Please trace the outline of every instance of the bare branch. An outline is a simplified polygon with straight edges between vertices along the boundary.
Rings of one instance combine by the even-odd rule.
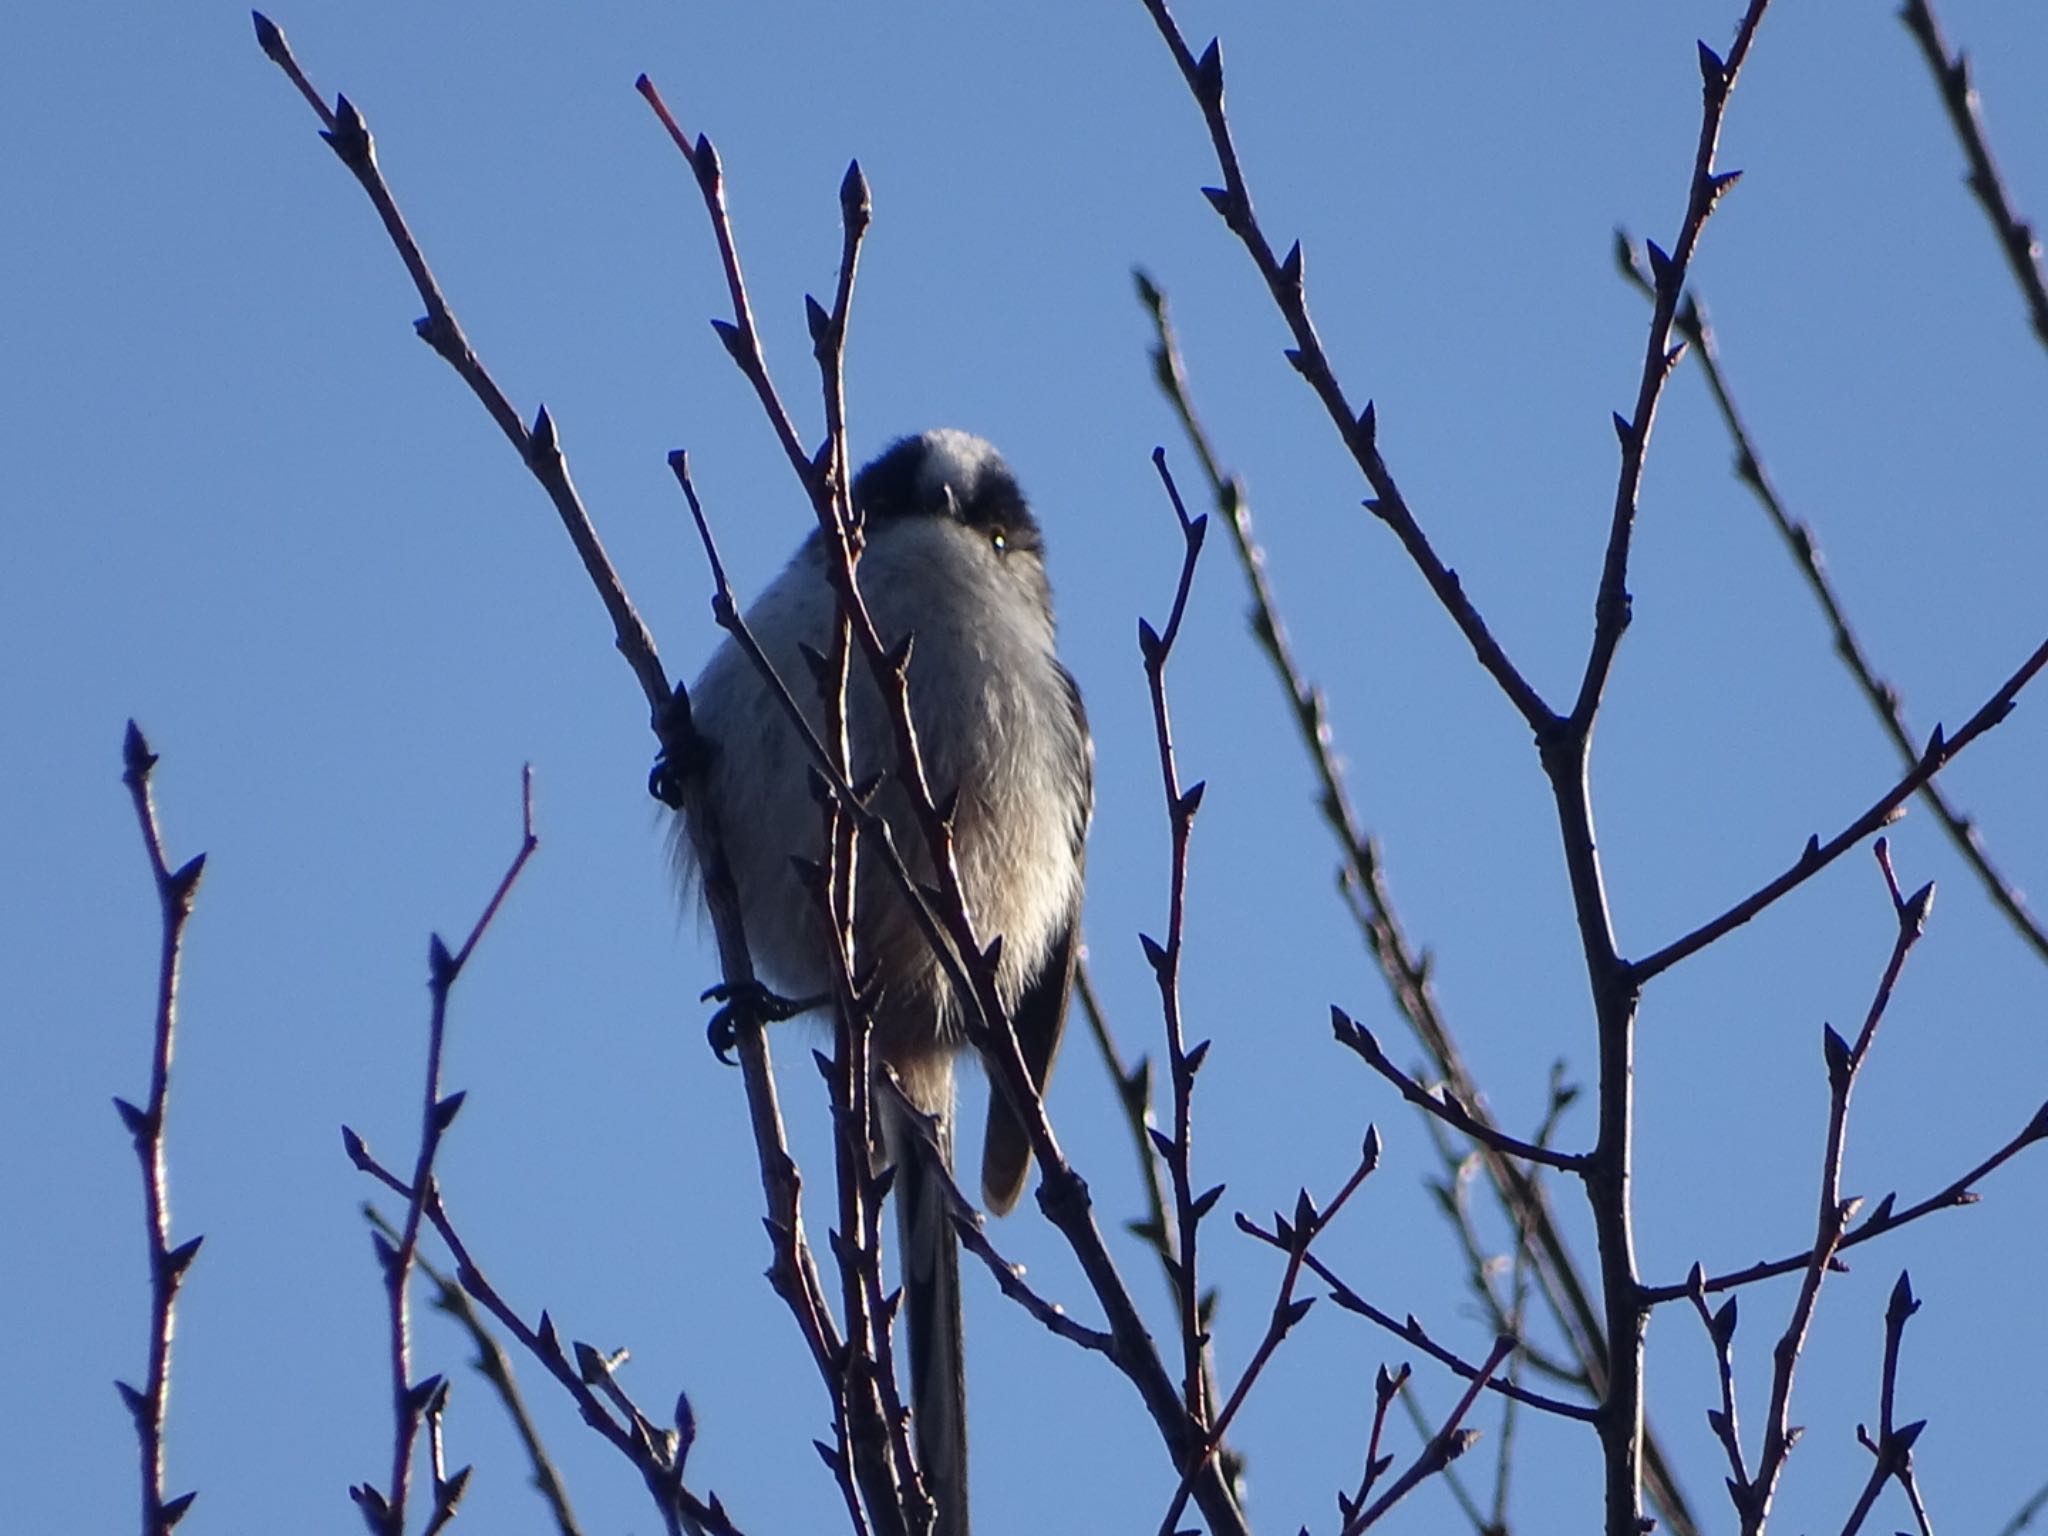
[[[1433,1093],[1393,1064],[1370,1032],[1332,1004],[1331,1013],[1335,1037],[1400,1091],[1403,1097],[1462,1134],[1507,1155],[1569,1172],[1583,1172],[1589,1163],[1586,1155],[1559,1153],[1547,1147],[1515,1138],[1477,1119],[1449,1090]]]
[[[1892,951],[1855,1043],[1845,1042],[1830,1026],[1823,1031],[1830,1090],[1830,1111],[1823,1156],[1815,1237],[1795,1304],[1773,1352],[1773,1377],[1763,1445],[1753,1478],[1732,1485],[1745,1536],[1761,1536],[1784,1464],[1800,1432],[1790,1424],[1789,1413],[1794,1375],[1817,1304],[1819,1291],[1859,1201],[1842,1198],[1841,1174],[1851,1093],[1909,953],[1922,934],[1935,891],[1931,882],[1908,897],[1900,891],[1891,867],[1886,841],[1880,838],[1874,851],[1891,896],[1897,928]],[[1703,1298],[1704,1288],[1694,1268],[1694,1293]]]
[[[1479,1368],[1435,1341],[1412,1315],[1400,1321],[1368,1302],[1341,1279],[1312,1253],[1305,1254],[1302,1263],[1331,1287],[1333,1302],[1366,1318],[1429,1355],[1468,1381],[1479,1379]],[[1521,1387],[1507,1379],[1487,1377],[1484,1382],[1487,1389],[1535,1408],[1583,1423],[1596,1423],[1598,1414],[1594,1408],[1545,1396]],[[1285,1252],[1289,1246],[1283,1232],[1265,1230],[1241,1216],[1237,1222],[1241,1230]]]
[[[1164,448],[1155,448],[1152,460],[1172,503],[1183,542],[1182,560],[1170,612],[1163,632],[1141,618],[1139,636],[1170,829],[1168,922],[1164,944],[1140,935],[1161,997],[1172,1098],[1172,1132],[1154,1138],[1166,1165],[1172,1193],[1177,1259],[1171,1270],[1182,1345],[1182,1403],[1191,1422],[1213,1443],[1221,1428],[1212,1422],[1215,1405],[1208,1399],[1198,1274],[1199,1223],[1215,1197],[1203,1196],[1200,1206],[1192,1182],[1192,1096],[1195,1076],[1208,1051],[1207,1041],[1188,1047],[1183,1025],[1178,987],[1186,905],[1188,853],[1194,818],[1203,797],[1203,783],[1181,790],[1164,673],[1184,617],[1207,526],[1207,515],[1190,517],[1168,467]],[[1192,1463],[1184,1470],[1183,1487],[1168,1518],[1169,1535],[1195,1469]]]
[[[639,1469],[671,1533],[704,1531],[711,1536],[742,1536],[714,1494],[702,1500],[683,1485],[683,1465],[694,1437],[694,1416],[685,1397],[678,1400],[675,1428],[665,1430],[635,1404],[612,1374],[627,1352],[619,1350],[608,1356],[586,1344],[574,1344],[575,1359],[565,1349],[550,1314],[543,1310],[536,1325],[528,1325],[487,1279],[448,1214],[437,1189],[428,1189],[423,1212],[457,1263],[457,1282],[567,1390],[584,1420]],[[350,1155],[356,1166],[387,1186],[409,1194],[403,1181],[375,1159],[361,1140],[350,1135]],[[619,1406],[624,1421],[605,1406],[607,1400]]]
[[[919,1109],[892,1079],[887,1081],[887,1089],[895,1098],[907,1124],[919,1133],[913,1139],[913,1153],[924,1160],[925,1170],[947,1197],[952,1223],[964,1247],[981,1259],[1002,1292],[1052,1333],[1080,1347],[1115,1359],[1116,1345],[1113,1335],[1078,1324],[1059,1304],[1047,1300],[1024,1280],[1022,1267],[1004,1259],[988,1237],[982,1216],[960,1187],[937,1142],[932,1117]]]
[[[2044,277],[2041,246],[2030,225],[2016,214],[1991,154],[1966,56],[1959,51],[1951,53],[1929,0],[1907,0],[1899,15],[1916,39],[1933,74],[1945,108],[1971,166],[1966,183],[1982,205],[2026,301],[2037,337],[2048,346],[2048,277]]]
[[[1316,394],[1375,494],[1366,507],[1393,531],[1481,662],[1533,731],[1540,735],[1554,727],[1555,715],[1515,667],[1464,590],[1456,571],[1444,564],[1410,510],[1376,444],[1376,414],[1370,401],[1362,411],[1354,409],[1337,379],[1307,310],[1301,249],[1297,241],[1284,259],[1277,257],[1254,212],[1224,108],[1223,77],[1219,43],[1213,40],[1198,61],[1162,0],[1144,2],[1203,115],[1225,184],[1204,193],[1249,253],[1294,339],[1285,356]]]
[[[1743,925],[1871,834],[1897,819],[1906,801],[1971,743],[2009,716],[2019,693],[2048,662],[2048,641],[2044,641],[1951,738],[1937,725],[1916,766],[1825,845],[1812,836],[1798,859],[1783,873],[1709,922],[1643,959],[1628,963],[1628,975],[1638,986]]]
[[[2000,1528],[1996,1536],[2017,1536],[2031,1524],[2035,1516],[2048,1508],[2048,1483],[2044,1483],[2042,1487],[2023,1504],[2006,1524]]]
[[[1688,1294],[1714,1349],[1720,1387],[1721,1409],[1708,1412],[1709,1424],[1728,1459],[1731,1471],[1729,1487],[1738,1492],[1738,1498],[1746,1497],[1751,1481],[1741,1445],[1740,1420],[1734,1377],[1733,1340],[1739,1319],[1738,1299],[1731,1297],[1717,1310],[1708,1308],[1702,1268],[1696,1263],[1688,1277]]]
[[[1220,1412],[1206,1430],[1213,1454],[1224,1455],[1224,1436],[1278,1348],[1312,1307],[1315,1297],[1296,1299],[1298,1280],[1311,1247],[1378,1164],[1381,1143],[1376,1128],[1368,1124],[1359,1162],[1326,1208],[1318,1209],[1305,1189],[1298,1192],[1294,1220],[1286,1222],[1275,1212],[1274,1230],[1286,1252],[1286,1262],[1265,1333]],[[1173,1536],[1189,1495],[1196,1467],[1186,1469],[1160,1526],[1161,1536]],[[1240,1213],[1236,1218],[1241,1230],[1257,1231]]]
[[[435,1288],[434,1306],[454,1319],[470,1337],[478,1355],[472,1364],[497,1393],[526,1452],[532,1468],[532,1482],[549,1506],[559,1536],[582,1536],[568,1493],[525,1403],[508,1353],[478,1314],[473,1302],[452,1277],[445,1275],[423,1254],[415,1256],[415,1265]],[[390,1242],[396,1243],[400,1232],[368,1201],[361,1208],[365,1219]]]
[[[1875,1438],[1859,1423],[1857,1440],[1872,1452],[1875,1464],[1843,1531],[1843,1536],[1856,1536],[1885,1482],[1896,1479],[1909,1499],[1921,1536],[1934,1536],[1913,1472],[1911,1452],[1927,1421],[1921,1420],[1899,1427],[1894,1418],[1897,1372],[1905,1324],[1921,1305],[1913,1295],[1908,1274],[1902,1270],[1887,1307],[1885,1344],[1881,1381],[1879,1429]]]
[[[1321,809],[1345,859],[1344,889],[1394,1003],[1445,1084],[1476,1122],[1498,1130],[1440,1007],[1431,978],[1431,957],[1410,942],[1390,896],[1382,858],[1350,801],[1336,755],[1323,694],[1308,682],[1294,655],[1271,588],[1264,555],[1252,535],[1249,500],[1241,481],[1226,475],[1193,406],[1187,375],[1159,288],[1141,273],[1137,285],[1158,334],[1153,359],[1158,382],[1189,436],[1252,589],[1252,630],[1292,703],[1292,715],[1322,784]],[[1553,1213],[1547,1191],[1530,1170],[1482,1140],[1478,1145],[1482,1165],[1515,1229],[1526,1235],[1545,1302],[1597,1392],[1605,1389],[1607,1352],[1600,1310]],[[1646,1422],[1643,1445],[1645,1483],[1673,1536],[1695,1536],[1698,1529],[1657,1437]]]
[[[415,1383],[411,1375],[409,1286],[439,1146],[462,1106],[464,1093],[441,1094],[448,1002],[455,983],[537,846],[533,818],[531,766],[522,772],[522,835],[518,849],[459,951],[451,955],[438,934],[430,936],[430,1022],[419,1141],[411,1182],[404,1186],[408,1206],[395,1244],[375,1233],[387,1304],[394,1432],[389,1483],[381,1490],[366,1482],[349,1490],[373,1527],[394,1536],[405,1536],[414,1449],[424,1419],[438,1414],[446,1383],[436,1374]],[[450,1480],[436,1470],[434,1488],[437,1519],[452,1513],[468,1470]]]
[[[1514,1348],[1514,1339],[1504,1336],[1497,1338],[1484,1366],[1470,1379],[1470,1385],[1440,1429],[1414,1461],[1370,1507],[1358,1512],[1343,1525],[1343,1536],[1355,1536],[1372,1525],[1424,1480],[1442,1471],[1477,1439],[1477,1432],[1459,1428],[1491,1373]]]
[[[1695,292],[1687,292],[1676,325],[1689,344],[1736,449],[1736,474],[1748,485],[1783,541],[1818,603],[1831,632],[1833,647],[1909,768],[1918,762],[1921,750],[1906,721],[1902,701],[1895,684],[1880,675],[1854,629],[1828,571],[1812,525],[1792,516],[1765,466],[1754,439],[1737,408],[1720,359],[1718,338]],[[1954,808],[1938,778],[1924,782],[1919,791],[1993,900],[2038,955],[2048,961],[2048,931],[2027,907],[2019,891],[1994,865],[1975,820]],[[1648,297],[1656,292],[1637,261],[1636,248],[1624,233],[1617,238],[1617,259],[1622,273]]]
[[[1973,1186],[2026,1148],[2048,1138],[2048,1103],[2044,1103],[2021,1131],[1971,1169],[1931,1195],[1904,1209],[1895,1208],[1895,1195],[1887,1194],[1867,1217],[1847,1231],[1837,1245],[1837,1254],[1894,1230],[1934,1212],[1971,1205],[1978,1201]],[[1810,1250],[1707,1278],[1703,1288],[1710,1293],[1732,1289],[1798,1271],[1808,1263]],[[1687,1295],[1686,1284],[1645,1287],[1644,1296],[1649,1305],[1660,1305]]]
[[[1589,731],[1630,616],[1627,576],[1637,501],[1654,419],[1667,380],[1683,349],[1672,345],[1672,328],[1696,245],[1719,200],[1741,174],[1715,171],[1715,155],[1728,102],[1769,1],[1750,0],[1724,60],[1703,42],[1698,45],[1703,91],[1703,110],[1686,210],[1669,254],[1654,244],[1648,246],[1656,293],[1635,403],[1629,416],[1614,418],[1623,456],[1595,609],[1595,633],[1571,718],[1575,735]]]
[[[1177,1467],[1200,1454],[1195,1433],[1095,1221],[1086,1184],[1069,1164],[1052,1130],[996,987],[995,951],[979,940],[954,855],[951,824],[928,783],[909,702],[906,652],[880,637],[858,589],[856,548],[846,484],[829,469],[844,457],[830,445],[816,457],[803,454],[779,404],[746,309],[735,254],[725,259],[737,318],[718,332],[763,399],[835,556],[827,574],[883,701],[894,748],[897,780],[921,834],[936,878],[937,899],[929,906],[944,936],[932,946],[960,998],[967,1036],[983,1057],[994,1092],[1000,1093],[1025,1127],[1042,1176],[1038,1202],[1073,1250],[1108,1317],[1119,1366],[1137,1387]],[[734,248],[707,139],[690,143],[663,110],[664,124],[697,176],[723,254]],[[1212,1468],[1197,1478],[1196,1499],[1214,1530],[1244,1530],[1244,1518],[1229,1487]],[[650,86],[642,91],[661,110]]]
[[[323,138],[365,189],[427,312],[415,325],[416,332],[463,378],[548,495],[612,621],[616,644],[640,683],[658,729],[671,691],[650,635],[630,601],[569,476],[553,419],[543,405],[530,431],[473,350],[450,308],[376,163],[374,144],[365,120],[344,95],[329,109],[297,64],[281,31],[259,11],[253,16],[259,45],[289,78],[323,122]]]
[[[131,1138],[142,1176],[149,1259],[151,1296],[148,1362],[142,1390],[120,1380],[115,1385],[130,1412],[137,1433],[141,1482],[141,1528],[145,1536],[167,1536],[191,1507],[196,1491],[166,1499],[164,1446],[176,1296],[204,1240],[198,1235],[175,1248],[171,1246],[165,1137],[184,934],[207,858],[201,853],[174,870],[167,865],[150,782],[158,760],[133,719],[124,732],[124,780],[139,822],[159,904],[161,932],[149,1094],[142,1109],[117,1096],[113,1102]]]

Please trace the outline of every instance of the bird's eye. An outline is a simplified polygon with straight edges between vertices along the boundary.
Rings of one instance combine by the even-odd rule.
[[[1007,553],[1008,537],[1007,530],[1000,524],[990,529],[989,534],[990,543],[994,551],[999,554]]]

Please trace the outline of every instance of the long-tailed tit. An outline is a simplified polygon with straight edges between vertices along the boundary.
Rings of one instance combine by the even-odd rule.
[[[961,431],[940,429],[898,441],[856,476],[851,495],[866,538],[857,573],[864,601],[885,646],[914,635],[908,670],[909,704],[928,785],[939,800],[957,791],[953,849],[978,940],[1003,939],[996,983],[1032,1075],[1043,1087],[1062,1034],[1079,938],[1085,837],[1092,811],[1092,746],[1077,686],[1059,660],[1040,530],[1008,466],[989,443]],[[824,839],[805,746],[755,664],[728,638],[689,692],[692,722],[713,749],[687,816],[713,818],[738,890],[744,930],[762,974],[791,998],[810,998],[831,991],[831,934],[791,860],[821,861]],[[942,1192],[921,1171],[889,1094],[880,1094],[885,1136],[893,1160],[909,1319],[913,1421],[943,1536],[965,1536],[967,1499],[958,1255]],[[861,852],[854,900],[857,971],[876,975],[873,1042],[878,1071],[891,1068],[909,1100],[938,1124],[940,1147],[951,1162],[955,1058],[967,1044],[960,1001],[877,849]],[[802,650],[826,651],[839,610],[825,571],[835,555],[816,531],[745,614],[749,628],[816,728],[824,712]],[[853,783],[879,776],[877,805],[913,878],[929,885],[932,871],[922,836],[896,780],[893,740],[878,690],[856,659],[846,695]],[[1032,1154],[1024,1126],[992,1090],[982,1161],[982,1193],[991,1210],[1006,1212],[1020,1196]],[[688,871],[692,836],[679,838]]]

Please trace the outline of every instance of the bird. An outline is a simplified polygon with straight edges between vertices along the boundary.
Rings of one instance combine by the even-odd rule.
[[[854,477],[850,501],[864,544],[857,575],[864,602],[885,648],[910,640],[906,689],[927,785],[938,804],[952,798],[953,855],[978,942],[1002,938],[994,981],[1033,1079],[1043,1090],[1061,1041],[1080,941],[1086,839],[1093,811],[1093,744],[1078,686],[1059,658],[1042,531],[1010,467],[989,441],[954,428],[899,438]],[[744,933],[761,976],[799,1006],[830,1001],[834,938],[799,870],[823,861],[823,820],[811,787],[812,761],[780,698],[755,662],[728,636],[688,690],[691,725],[709,749],[695,791],[684,799],[676,842],[687,887],[704,832],[715,833],[734,881]],[[892,1093],[875,1094],[893,1179],[910,1353],[910,1405],[921,1469],[937,1510],[939,1536],[968,1536],[965,1388],[958,1249],[945,1193],[911,1149],[916,1130]],[[955,1063],[969,1045],[962,1003],[879,849],[864,849],[856,862],[854,975],[872,975],[874,1071],[890,1075],[952,1166]],[[745,611],[745,625],[816,731],[825,712],[804,653],[828,650],[839,610],[827,573],[839,552],[819,528]],[[881,693],[856,657],[845,696],[851,784],[876,783],[873,799],[913,880],[930,886],[934,869],[904,787]],[[1020,1197],[1032,1161],[1029,1135],[1003,1095],[992,1088],[983,1145],[981,1194],[990,1211],[1006,1213]]]

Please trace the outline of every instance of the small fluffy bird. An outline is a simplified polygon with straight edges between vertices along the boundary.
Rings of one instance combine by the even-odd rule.
[[[959,430],[935,430],[897,441],[856,476],[851,496],[867,540],[858,568],[861,593],[885,646],[912,634],[908,694],[927,782],[939,801],[956,791],[955,856],[978,940],[1003,939],[997,982],[1032,1075],[1044,1087],[1063,1031],[1079,938],[1085,838],[1092,812],[1092,745],[1077,685],[1059,660],[1040,529],[1010,469],[989,442]],[[831,992],[831,937],[791,860],[823,860],[822,817],[809,789],[807,748],[757,668],[729,637],[688,692],[694,726],[713,751],[684,817],[714,820],[738,890],[745,933],[761,973],[789,998],[810,1000]],[[880,1094],[886,1144],[893,1163],[909,1331],[913,1425],[942,1536],[967,1536],[968,1508],[958,1251],[941,1192],[924,1174],[888,1094]],[[937,1120],[941,1148],[952,1163],[955,1058],[968,1043],[952,987],[876,848],[861,849],[855,903],[856,974],[876,974],[873,1051],[919,1109]],[[746,613],[747,625],[816,729],[824,712],[802,650],[827,651],[837,615],[824,533],[815,530]],[[877,806],[915,880],[932,883],[930,858],[897,780],[893,742],[880,694],[856,656],[847,697],[853,783],[880,777]],[[1006,1213],[1021,1195],[1032,1153],[1024,1127],[992,1091],[982,1161],[982,1192],[989,1209]],[[687,878],[693,868],[694,824],[678,839]]]

